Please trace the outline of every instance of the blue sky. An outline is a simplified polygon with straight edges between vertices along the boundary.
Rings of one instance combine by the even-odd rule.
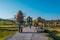
[[[26,13],[26,17],[30,16],[34,19],[40,16],[41,17],[48,20],[56,19],[60,19],[60,0],[0,0],[0,18],[6,18],[4,19],[14,18],[14,14],[15,16],[16,14],[20,9],[24,14],[25,15]]]

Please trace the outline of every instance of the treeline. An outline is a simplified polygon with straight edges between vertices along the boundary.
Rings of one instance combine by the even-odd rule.
[[[15,20],[5,19],[0,18],[0,21],[8,21],[13,22]]]

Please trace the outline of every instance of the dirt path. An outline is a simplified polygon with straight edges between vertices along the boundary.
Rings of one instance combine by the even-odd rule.
[[[23,33],[20,33],[18,32],[14,35],[6,39],[7,40],[48,40],[48,39],[44,33],[37,33],[34,27],[33,26],[31,30],[29,27],[27,27],[23,29]]]

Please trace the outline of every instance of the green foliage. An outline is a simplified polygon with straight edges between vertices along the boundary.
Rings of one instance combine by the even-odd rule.
[[[14,34],[15,34],[16,31],[6,31],[2,30],[4,31],[0,30],[0,40],[4,40],[10,36]]]
[[[50,34],[48,36],[51,38],[53,38],[53,40],[60,40],[60,36],[56,36],[57,32],[56,31],[52,31],[48,33]]]
[[[11,21],[0,21],[0,26],[3,26],[8,25],[6,26],[10,25],[13,25],[13,22]]]

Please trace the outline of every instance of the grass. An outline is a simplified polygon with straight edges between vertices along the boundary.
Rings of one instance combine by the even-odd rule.
[[[58,32],[60,32],[60,27],[50,28],[52,27],[46,27],[44,28],[50,31],[54,31],[54,30]]]
[[[13,25],[13,23],[9,21],[0,21],[0,26],[4,26]]]
[[[0,30],[0,40],[4,40],[10,36],[16,33],[16,31],[8,31]]]
[[[0,30],[5,31],[3,30],[8,31],[17,31],[19,29],[16,27],[0,27]]]
[[[18,29],[17,25],[16,25],[9,21],[0,21],[0,40],[4,40],[10,36],[13,36],[11,35],[15,34]]]
[[[60,33],[57,33],[56,36],[60,37]]]
[[[18,29],[17,25],[13,24],[11,23],[13,22],[6,21],[4,22],[0,22],[0,40],[4,40],[10,36],[14,34],[15,34]],[[46,33],[48,37],[49,40],[60,40],[60,27],[45,27],[46,30],[49,30],[48,33]],[[27,26],[27,22],[25,25]],[[4,27],[4,26],[8,26],[8,27]],[[9,27],[10,25],[12,27]]]
[[[49,40],[60,40],[60,27],[51,28],[50,26],[50,28],[46,28],[47,31],[48,29],[47,37],[48,35]]]
[[[48,36],[54,40],[60,40],[60,36],[55,35],[58,33],[50,32]]]

